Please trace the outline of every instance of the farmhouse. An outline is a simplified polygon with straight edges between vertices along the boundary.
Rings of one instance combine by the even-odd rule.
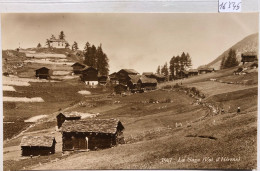
[[[151,77],[153,74],[153,72],[143,72],[142,76],[143,75],[147,77]]]
[[[145,76],[141,76],[138,81],[138,83],[142,89],[149,90],[157,89],[156,88],[157,84],[157,80],[153,78],[149,78]]]
[[[57,125],[59,129],[65,121],[66,120],[77,120],[81,119],[81,116],[76,112],[62,112],[64,113],[60,113],[56,116],[57,120]]]
[[[20,144],[22,152],[22,156],[30,156],[47,155],[54,154],[55,152],[55,147],[56,141],[54,137],[50,136],[24,136],[21,141],[21,144]]]
[[[139,73],[133,69],[122,69],[118,72],[117,72],[116,76],[118,79],[119,83],[126,85],[127,85],[127,84],[130,79],[129,75],[138,75]]]
[[[66,48],[66,44],[69,43],[67,41],[63,39],[58,39],[52,38],[48,40],[49,44],[50,47],[57,48]]]
[[[38,68],[40,69],[35,70],[36,74],[36,78],[45,79],[49,79],[52,73],[53,72],[49,69],[45,67],[41,67],[43,68]]]
[[[189,69],[188,74],[188,76],[194,76],[198,75],[198,70],[196,69]]]
[[[200,67],[198,70],[199,75],[200,74],[203,74],[210,73],[215,71],[214,68],[204,67]]]
[[[62,150],[64,151],[85,150],[89,149],[91,150],[109,148],[118,144],[124,143],[124,141],[123,132],[124,128],[121,122],[117,119],[88,119],[90,120],[66,121],[65,121],[62,127]]]
[[[92,67],[88,66],[84,67],[86,68],[81,69],[81,80],[85,82],[88,86],[89,85],[93,86],[98,84],[98,70]]]
[[[76,74],[80,74],[82,69],[86,67],[87,66],[81,63],[77,62],[75,63],[71,66],[73,69],[73,73]]]
[[[118,84],[114,86],[114,91],[116,94],[120,94],[127,91],[127,86],[122,84]]]
[[[257,53],[255,52],[244,52],[246,53],[242,53],[241,58],[242,58],[241,61],[243,64],[244,66],[245,62],[253,62],[257,61]]]

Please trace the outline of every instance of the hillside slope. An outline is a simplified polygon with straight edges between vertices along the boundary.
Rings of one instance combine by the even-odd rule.
[[[214,60],[208,64],[206,65],[209,67],[210,67],[214,68],[218,70],[220,68],[220,64],[222,59],[224,56],[228,56],[228,53],[230,49],[234,49],[236,50],[237,58],[238,61],[241,61],[241,54],[245,52],[255,51],[256,53],[258,50],[258,33],[254,33],[256,34],[252,34],[246,37],[231,47],[225,51],[218,57]]]

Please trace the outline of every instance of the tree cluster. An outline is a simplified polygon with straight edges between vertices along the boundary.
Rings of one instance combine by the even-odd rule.
[[[237,66],[239,65],[239,61],[238,63],[236,56],[236,51],[232,49],[230,49],[227,57],[224,56],[222,59],[220,68],[223,69],[224,69]]]
[[[107,55],[103,52],[101,43],[96,49],[96,47],[95,45],[91,45],[88,41],[85,45],[83,53],[84,55],[84,64],[91,66],[98,69],[99,73],[102,75],[108,75],[109,70],[109,66],[108,62],[109,62]]]
[[[180,57],[178,54],[177,56],[173,56],[169,62],[169,68],[167,62],[162,66],[158,66],[157,70],[156,71],[157,74],[162,74],[167,77],[168,76],[170,76],[172,78],[176,77],[181,72],[179,71],[184,71],[191,67],[192,65],[191,57],[190,57],[189,53],[186,53],[186,54],[183,52]]]

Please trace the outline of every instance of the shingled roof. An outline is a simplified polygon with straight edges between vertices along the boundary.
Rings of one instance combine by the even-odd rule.
[[[157,80],[153,78],[149,78],[143,75],[142,75],[139,80],[143,83],[157,83]]]
[[[118,72],[123,71],[124,71],[128,73],[129,74],[140,74],[138,72],[133,69],[122,69]]]
[[[129,75],[130,79],[130,80],[133,84],[137,84],[141,76],[142,75]]]
[[[54,144],[52,143],[56,143],[55,138],[51,136],[24,136],[21,141],[20,147],[21,146],[33,146],[46,147],[50,147]]]
[[[81,117],[80,113],[74,111],[72,112],[64,112],[60,114],[63,114],[66,118],[77,117]]]
[[[80,66],[85,67],[86,65],[79,62],[77,62],[72,65],[70,66],[72,67],[77,65]]]
[[[246,52],[242,53],[242,56],[257,56],[257,53],[255,52]]]
[[[104,133],[115,134],[117,131],[117,129],[121,130],[125,129],[124,128],[122,124],[118,119],[90,119],[86,120],[77,120],[65,121],[62,126],[62,132],[87,132],[100,133]]]

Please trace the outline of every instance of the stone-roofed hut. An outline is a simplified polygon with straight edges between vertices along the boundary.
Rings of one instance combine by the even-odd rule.
[[[121,122],[117,119],[90,119],[86,120],[81,120],[65,121],[62,126],[62,150],[64,151],[85,150],[89,149],[91,150],[109,148],[118,144],[120,144],[124,143],[124,139],[123,134],[124,127]]]
[[[38,68],[40,69],[35,70],[35,74],[36,78],[43,79],[49,79],[52,74],[52,70],[50,70],[50,69],[46,67],[41,67],[43,68]]]
[[[22,156],[30,156],[47,155],[54,154],[55,152],[55,147],[56,141],[54,137],[50,136],[24,136],[21,141],[21,144],[20,144],[22,152]]]

